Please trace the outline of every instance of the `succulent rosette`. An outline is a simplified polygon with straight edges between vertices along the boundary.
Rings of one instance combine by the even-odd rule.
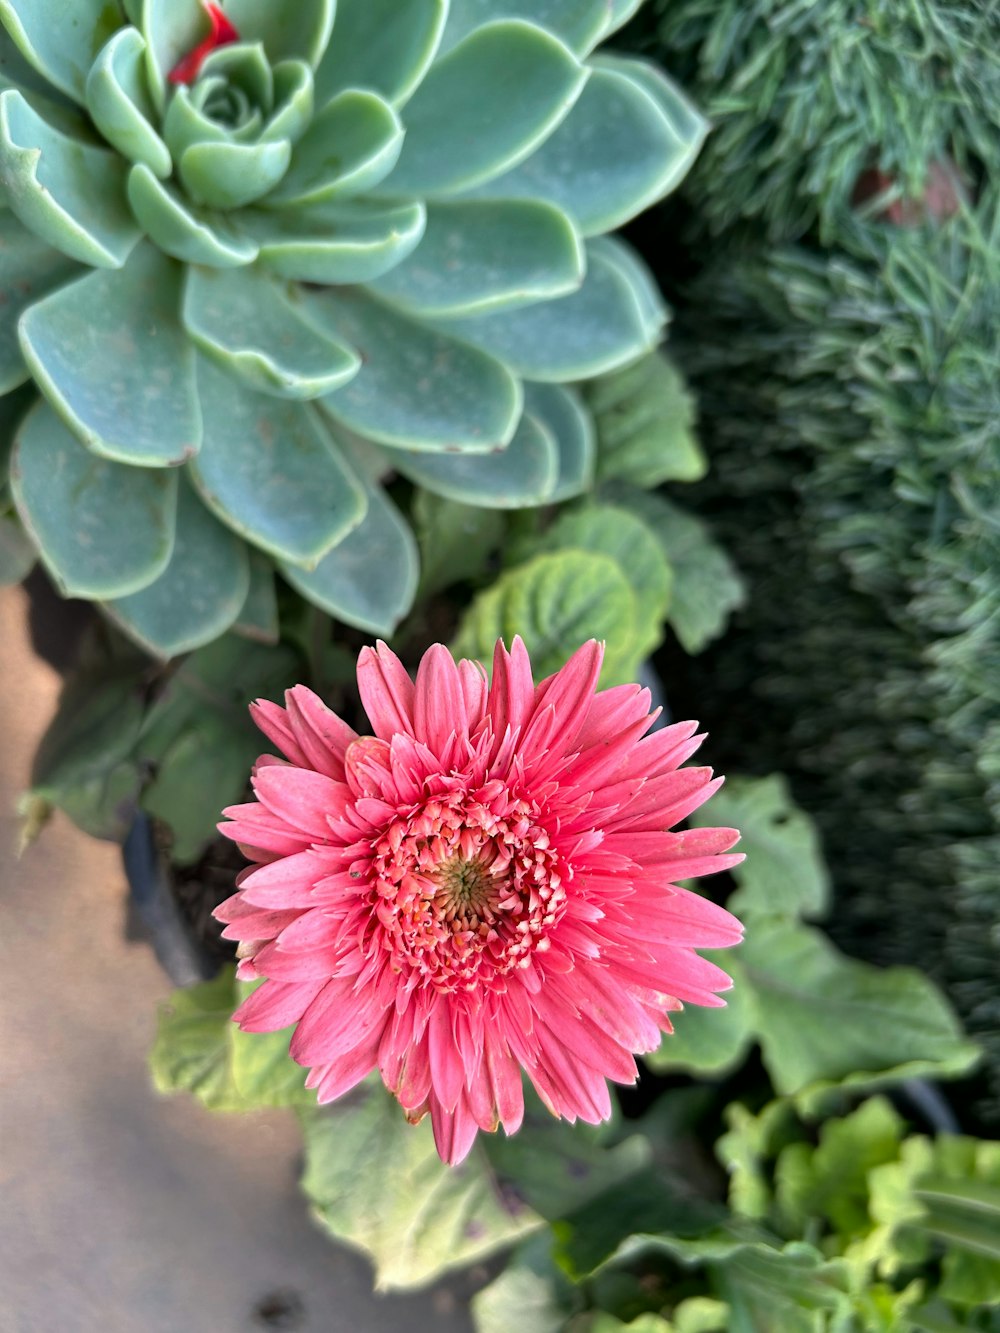
[[[64,593],[98,601],[139,640],[165,656],[210,640],[268,597],[275,567],[300,593],[345,622],[384,633],[407,611],[417,577],[416,549],[407,524],[378,483],[393,473],[460,501],[497,507],[533,505],[573,495],[589,483],[593,428],[572,383],[630,362],[659,340],[665,311],[650,277],[628,246],[605,235],[668,191],[683,175],[701,144],[705,123],[655,66],[592,51],[639,7],[635,0],[230,0],[0,0],[0,281],[7,317],[0,336],[0,393],[33,381],[41,397],[10,400],[11,494],[25,528]]]

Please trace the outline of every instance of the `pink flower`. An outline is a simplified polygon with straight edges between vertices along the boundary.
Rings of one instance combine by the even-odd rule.
[[[438,1152],[450,1164],[465,1158],[478,1130],[515,1132],[523,1115],[522,1068],[553,1115],[597,1123],[612,1113],[607,1079],[630,1084],[638,1076],[633,1054],[655,1050],[681,1002],[715,1006],[730,979],[694,949],[736,944],[742,928],[728,912],[675,882],[727,869],[743,858],[728,852],[740,835],[723,827],[669,831],[711,796],[720,783],[707,768],[680,768],[703,740],[688,721],[652,733],[649,691],[628,685],[595,692],[604,648],[592,640],[536,688],[524,643],[515,637],[510,653],[498,642],[490,686],[482,667],[435,645],[424,654],[414,683],[386,645],[360,653],[357,684],[375,735],[360,737],[302,685],[287,692],[285,709],[264,700],[252,706],[257,724],[287,758],[261,757],[252,777],[257,800],[225,811],[231,822],[220,827],[257,863],[240,874],[239,891],[216,911],[228,938],[240,940],[241,978],[266,978],[233,1016],[245,1031],[273,1031],[296,1023],[290,1049],[323,1103],[339,1097],[376,1068],[413,1123],[430,1112]]]

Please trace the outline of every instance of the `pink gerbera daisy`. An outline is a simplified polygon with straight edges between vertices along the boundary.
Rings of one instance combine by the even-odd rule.
[[[228,808],[224,830],[257,863],[240,874],[239,891],[216,911],[228,938],[240,940],[240,977],[265,979],[233,1016],[245,1031],[272,1031],[296,1024],[289,1048],[323,1103],[339,1097],[375,1068],[414,1123],[429,1111],[439,1154],[451,1164],[463,1160],[479,1130],[515,1132],[523,1115],[522,1068],[553,1115],[597,1123],[612,1113],[607,1079],[630,1084],[638,1076],[633,1054],[653,1051],[682,1002],[717,1006],[730,978],[693,950],[736,944],[742,929],[732,915],[676,882],[725,869],[743,859],[727,852],[739,838],[732,828],[670,829],[710,797],[720,783],[707,768],[681,768],[703,739],[689,721],[651,732],[650,692],[632,684],[596,692],[604,648],[589,641],[556,673],[535,687],[525,645],[516,637],[509,652],[498,642],[490,685],[480,664],[455,660],[441,644],[425,652],[414,683],[386,645],[360,653],[357,683],[374,735],[360,737],[302,685],[287,692],[286,707],[258,700],[252,711],[259,726],[287,758],[261,757],[252,778],[257,801]]]

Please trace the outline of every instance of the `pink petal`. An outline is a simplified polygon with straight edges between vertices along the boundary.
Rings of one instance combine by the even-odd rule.
[[[591,701],[576,739],[576,746],[581,752],[595,745],[603,745],[624,730],[629,729],[638,721],[644,720],[651,724],[654,718],[650,716],[650,691],[635,684],[623,684],[596,693]]]
[[[465,1071],[453,1037],[450,1007],[448,1001],[442,997],[433,1007],[428,1025],[428,1050],[433,1091],[445,1111],[453,1111],[459,1099],[465,1079]]]
[[[462,1162],[469,1153],[476,1137],[478,1126],[463,1094],[453,1112],[444,1109],[433,1092],[429,1098],[431,1118],[436,1146],[441,1159],[453,1167]]]
[[[309,767],[308,760],[295,735],[289,717],[283,708],[269,700],[259,699],[250,704],[251,716],[258,727],[282,752],[290,761],[303,767]]]
[[[497,643],[494,654],[492,681],[488,692],[486,710],[491,720],[494,736],[501,740],[510,726],[512,732],[522,729],[535,707],[535,688],[527,651],[521,637],[515,636],[509,654],[500,639]]]
[[[379,642],[376,652],[366,646],[360,653],[357,671],[358,686],[362,702],[376,736],[388,741],[396,732],[414,735],[413,716],[414,686],[398,657],[384,643]]]
[[[440,757],[454,732],[468,736],[469,721],[465,708],[465,696],[458,668],[450,652],[442,644],[433,644],[423,655],[417,673],[414,692],[414,734]]]
[[[371,1035],[335,1059],[313,1070],[313,1081],[311,1085],[317,1087],[317,1099],[320,1104],[326,1104],[340,1097],[361,1082],[375,1067],[378,1044],[378,1034]]]
[[[574,748],[582,723],[591,709],[604,655],[604,644],[592,639],[581,646],[558,671],[539,685],[536,697],[536,718],[540,709],[554,707],[559,718],[561,731],[561,747],[565,753]],[[529,756],[533,753],[534,717],[522,737],[522,752]]]
[[[254,789],[260,801],[273,815],[293,828],[307,834],[316,842],[328,841],[330,833],[329,818],[340,816],[351,796],[346,784],[335,782],[322,774],[306,769],[270,766],[258,771],[253,780]]]
[[[325,705],[313,691],[300,684],[289,691],[285,695],[289,721],[296,739],[307,760],[306,766],[339,781],[344,781],[343,765],[346,748],[358,734]]]
[[[250,1032],[263,1032],[278,1031],[298,1021],[305,1010],[314,999],[323,985],[318,982],[291,983],[274,981],[266,981],[245,999],[233,1015],[233,1019],[242,1030]]]
[[[302,831],[291,827],[256,802],[227,807],[222,813],[233,822],[218,824],[219,831],[234,842],[285,856],[297,853],[309,846],[311,840]]]

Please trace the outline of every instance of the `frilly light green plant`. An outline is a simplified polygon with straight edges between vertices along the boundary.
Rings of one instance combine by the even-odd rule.
[[[222,0],[222,7],[174,0],[0,0],[0,286],[8,317],[0,336],[0,393],[32,380],[42,397],[10,421],[12,500],[46,567],[66,595],[95,599],[139,641],[165,657],[208,641],[237,621],[248,596],[266,597],[275,566],[301,594],[340,619],[369,631],[389,631],[408,608],[417,579],[416,549],[407,524],[377,483],[393,473],[454,500],[513,508],[565,498],[586,489],[593,469],[593,424],[571,384],[631,362],[659,340],[665,312],[650,276],[626,245],[605,235],[676,185],[695,157],[706,125],[655,66],[592,51],[639,7],[640,0]]]

